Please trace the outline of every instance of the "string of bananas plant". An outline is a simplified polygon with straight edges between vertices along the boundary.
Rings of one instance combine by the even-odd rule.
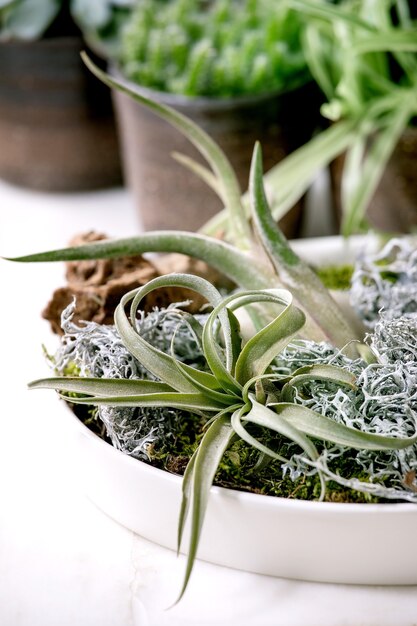
[[[300,44],[300,16],[282,3],[269,0],[188,0],[142,0],[135,7],[123,33],[118,58],[123,74],[138,84],[165,92],[191,96],[228,97],[246,94],[267,93],[294,88],[311,80]]]

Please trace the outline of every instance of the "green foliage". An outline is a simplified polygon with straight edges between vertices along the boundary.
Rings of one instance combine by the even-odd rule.
[[[303,36],[303,46],[312,74],[323,91],[328,101],[322,108],[323,115],[335,122],[350,120],[357,122],[356,134],[347,151],[342,181],[343,233],[349,235],[366,227],[365,216],[366,210],[384,172],[387,163],[402,133],[417,113],[417,23],[410,11],[411,4],[401,0],[345,0],[337,6],[331,6],[324,0],[288,0],[288,5],[309,17]]]
[[[62,9],[69,7],[71,16],[81,29],[89,45],[98,52],[106,56],[112,56],[118,54],[120,42],[120,33],[124,24],[137,0],[0,0],[0,41],[19,40],[27,41],[40,39]]]
[[[74,19],[81,29],[86,40],[90,47],[99,54],[107,58],[115,58],[120,54],[121,38],[121,34],[126,23],[129,19],[131,14],[132,8],[137,4],[137,0],[71,0],[71,12]]]
[[[300,36],[300,18],[283,4],[272,0],[170,0],[140,0],[128,23],[124,35],[121,56],[122,73],[139,84],[162,91],[193,96],[229,97],[250,94],[266,93],[285,90],[307,81],[310,77],[301,49]]]
[[[0,42],[14,39],[23,40],[31,40],[40,38],[58,14],[63,4],[63,0],[0,0]]]
[[[281,464],[277,461],[272,461],[256,470],[258,456],[256,451],[242,440],[238,440],[231,445],[224,455],[219,465],[214,481],[215,485],[231,489],[284,498],[302,500],[316,500],[320,498],[321,484],[318,474],[310,475],[303,475],[294,480],[288,474],[283,475]],[[157,452],[152,462],[165,470],[179,474],[183,474],[188,463],[197,446],[201,436],[195,440],[195,423],[184,419],[182,424],[183,428],[178,433],[175,443]],[[343,487],[336,482],[331,480],[326,484],[325,502],[363,503],[380,501],[380,499],[370,494]],[[342,457],[337,463],[337,470],[344,475],[355,475],[358,480],[365,481],[370,479],[364,472],[360,472],[350,458],[346,459]]]
[[[349,290],[351,285],[351,281],[354,269],[353,265],[340,265],[336,266],[325,266],[314,269],[327,289],[340,291],[341,290]]]

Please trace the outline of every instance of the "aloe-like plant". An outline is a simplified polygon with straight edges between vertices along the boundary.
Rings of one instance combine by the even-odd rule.
[[[138,0],[71,0],[71,12],[75,21],[81,29],[85,40],[92,49],[105,58],[117,58],[120,54],[122,32],[126,24],[129,20],[133,9]]]

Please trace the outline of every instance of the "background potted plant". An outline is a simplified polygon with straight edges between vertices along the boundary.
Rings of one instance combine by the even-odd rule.
[[[72,4],[65,0],[16,0],[2,2],[0,8],[0,142],[3,147],[0,157],[0,177],[15,184],[48,191],[78,191],[112,186],[121,183],[121,171],[111,101],[106,90],[92,78],[80,62],[79,53],[86,45],[71,13]]]
[[[235,246],[193,233],[157,232],[130,239],[97,243],[20,258],[20,262],[106,258],[147,251],[184,251],[211,263],[250,291],[243,291],[223,299],[210,283],[195,277],[176,275],[157,279],[123,297],[115,315],[116,329],[123,347],[158,380],[134,376],[97,377],[67,377],[37,381],[33,386],[52,388],[71,394],[68,399],[79,404],[116,407],[176,407],[208,420],[200,443],[184,475],[179,527],[180,541],[188,509],[191,517],[189,556],[184,588],[191,573],[207,505],[210,486],[220,459],[237,435],[261,454],[258,470],[269,456],[289,467],[287,439],[304,451],[293,458],[295,477],[298,471],[315,475],[324,494],[327,479],[377,497],[415,501],[415,401],[412,382],[416,369],[415,349],[415,315],[377,324],[370,348],[354,341],[358,334],[309,266],[290,248],[269,211],[263,187],[260,149],[255,149],[251,177],[251,213],[249,221],[244,204],[236,199],[229,165],[223,154],[200,129],[176,112],[131,91],[131,95],[189,134],[212,165],[216,188],[225,196]],[[235,498],[236,506],[230,508],[220,495],[217,515],[234,534],[242,526],[237,550],[229,550],[230,532],[222,534],[215,561],[262,571],[321,580],[376,583],[395,582],[415,582],[414,556],[408,542],[390,552],[390,569],[381,567],[381,539],[395,518],[396,528],[408,534],[416,514],[414,505],[349,505],[349,510],[333,504],[320,510],[312,503],[307,508],[269,504],[267,500],[253,502],[258,516],[245,509],[245,520],[230,518],[231,511],[241,510],[245,498]],[[186,286],[202,293],[214,308],[203,324],[189,316],[183,317],[208,366],[198,368],[176,357],[176,324],[164,351],[142,336],[136,313],[141,299],[155,288],[168,285]],[[268,517],[267,527],[287,533],[295,526],[298,531],[294,544],[303,545],[301,567],[291,565],[300,561],[300,550],[284,550],[281,542],[255,540],[251,558],[235,558],[250,541],[254,528],[262,528],[262,516]],[[161,494],[164,504],[178,502],[179,485],[169,477],[161,484],[154,473],[145,470],[146,491]],[[265,307],[250,314],[257,333],[243,345],[234,311],[240,306],[262,303]],[[98,503],[109,505],[113,515],[118,506],[121,520],[134,527],[131,502],[123,507],[124,497],[115,504],[106,488],[99,488]],[[290,372],[280,360],[274,372],[268,368],[300,329],[310,340],[305,344],[294,344]],[[117,473],[124,488],[132,485],[138,475],[131,460],[121,461]],[[319,552],[313,548],[309,532],[325,520],[328,550],[318,541]],[[344,406],[336,402],[330,415],[323,385],[329,383],[331,396],[340,400],[343,387],[348,389]],[[344,475],[354,458],[363,470],[365,456],[370,464],[364,475]],[[104,449],[95,447],[94,456],[100,467],[98,484],[103,485]],[[71,325],[71,312],[66,312],[69,338],[79,333]],[[128,90],[90,65],[108,84]],[[172,546],[172,535],[164,531],[157,540]],[[287,559],[287,566],[273,567],[270,556],[274,545],[274,563]],[[304,346],[312,351],[304,362],[298,361]],[[265,305],[280,305],[279,315],[272,315]],[[265,429],[279,435],[278,441],[265,439]],[[366,543],[367,567],[362,559],[359,572],[357,565]],[[143,514],[144,527],[149,531],[152,515]],[[343,464],[335,470],[328,466],[337,458]],[[294,296],[278,288],[283,283],[289,286]],[[219,320],[223,334],[220,341],[215,319]],[[327,352],[322,361],[318,355],[319,345]],[[318,334],[327,338],[328,344],[317,343]],[[394,266],[385,267],[391,282]],[[336,447],[341,446],[341,456],[332,457]],[[369,409],[369,391],[376,405]],[[217,537],[215,524],[209,538]],[[152,511],[162,515],[159,504]],[[375,267],[381,267],[381,259],[375,259]],[[387,384],[391,409],[387,408]],[[397,385],[402,376],[407,386]],[[356,400],[367,408],[358,410]],[[345,408],[351,401],[353,414]],[[389,264],[392,260],[392,250],[387,255]],[[263,552],[260,566],[258,547]],[[155,538],[156,528],[147,535]]]
[[[323,0],[314,3],[308,0],[289,0],[289,5],[309,17],[302,35],[305,56],[311,71],[327,100],[320,110],[340,130],[345,122],[356,122],[356,136],[349,146],[331,164],[333,199],[337,221],[346,235],[366,227],[364,213],[373,227],[390,232],[408,232],[417,222],[417,193],[415,171],[415,161],[417,154],[417,131],[415,127],[417,71],[417,16],[415,2],[385,0],[375,3],[364,0],[344,0],[334,7]]]
[[[312,81],[300,45],[301,18],[286,6],[265,0],[238,2],[173,0],[166,2],[148,0],[138,3],[123,28],[119,46],[106,50],[113,62],[116,75],[128,80],[131,88],[146,93],[159,102],[168,104],[197,122],[224,150],[234,167],[240,187],[246,188],[253,142],[258,139],[262,142],[266,169],[270,168],[311,136],[317,117],[317,92],[306,84]],[[145,228],[179,228],[196,229],[222,208],[221,200],[199,180],[188,173],[183,166],[191,158],[198,160],[198,154],[177,131],[121,94],[115,94],[126,174],[133,189]],[[299,227],[300,209],[299,204],[297,210],[286,216],[285,232],[295,235]],[[181,164],[173,163],[171,153],[175,153]]]

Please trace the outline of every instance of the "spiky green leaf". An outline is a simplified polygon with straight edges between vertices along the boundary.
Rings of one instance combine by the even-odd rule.
[[[378,450],[403,449],[415,444],[417,441],[417,434],[411,437],[395,437],[375,434],[358,430],[344,425],[328,417],[321,415],[314,411],[306,407],[292,404],[293,403],[280,403],[273,407],[273,411],[282,418],[289,424],[304,434],[323,441],[326,441],[350,448],[368,450]]]
[[[221,190],[222,197],[225,201],[230,217],[230,227],[234,229],[237,234],[237,238],[242,248],[248,248],[251,234],[249,226],[246,220],[241,202],[241,193],[238,181],[229,161],[224,153],[208,134],[188,118],[172,108],[152,100],[145,95],[143,91],[126,81],[110,76],[98,68],[86,53],[82,53],[82,59],[95,76],[108,86],[130,97],[155,113],[179,130],[199,151],[212,167]]]
[[[214,421],[206,432],[200,444],[193,462],[191,496],[192,494],[191,513],[191,531],[186,570],[182,588],[177,602],[181,599],[187,586],[192,570],[196,556],[208,502],[209,494],[217,469],[224,454],[234,439],[234,432],[230,425],[230,419],[226,416],[222,416]]]
[[[58,391],[70,392],[90,395],[95,396],[120,396],[174,392],[173,388],[163,383],[145,380],[93,378],[87,377],[74,377],[67,376],[63,377],[59,377],[39,379],[29,383],[29,389],[54,389]]]

